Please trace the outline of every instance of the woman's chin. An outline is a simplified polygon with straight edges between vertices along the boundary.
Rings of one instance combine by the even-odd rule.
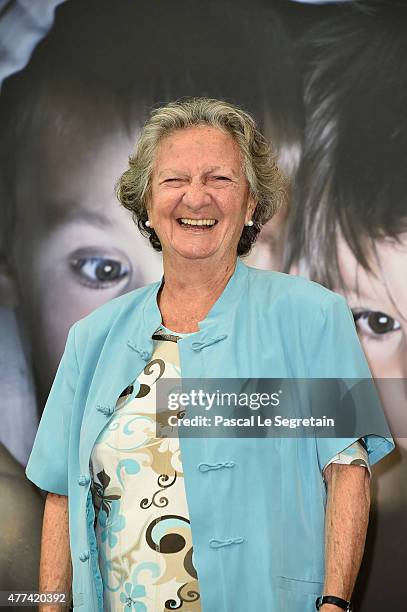
[[[190,252],[186,253],[181,254],[183,258],[190,261],[199,260],[209,260],[214,255],[213,253],[201,252]]]
[[[175,252],[184,259],[190,261],[196,260],[209,259],[213,256],[214,262],[216,259],[216,254],[219,249],[209,248],[204,248],[203,245],[191,247],[189,248],[184,246],[181,248],[175,249]]]

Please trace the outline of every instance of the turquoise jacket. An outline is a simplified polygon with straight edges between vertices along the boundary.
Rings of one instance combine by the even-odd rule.
[[[326,489],[321,470],[329,459],[358,438],[180,438],[181,450],[194,549],[194,561],[198,574],[203,612],[312,612],[317,595],[322,593],[324,575],[324,519]],[[94,512],[90,490],[89,459],[96,439],[111,417],[120,394],[139,374],[152,354],[152,335],[162,321],[156,297],[162,283],[158,282],[113,299],[74,324],[69,332],[65,350],[46,404],[26,472],[29,479],[43,490],[69,496],[70,541],[73,567],[73,593],[75,609],[103,612],[102,583],[98,566],[96,541],[93,527]],[[199,326],[200,331],[179,341],[182,376],[188,378],[325,378],[363,378],[371,375],[358,339],[352,315],[344,298],[314,283],[298,277],[250,268],[238,258],[235,270],[223,292]],[[375,431],[366,431],[365,441],[372,465],[394,448],[391,437],[375,435]],[[229,469],[218,468],[224,462]]]

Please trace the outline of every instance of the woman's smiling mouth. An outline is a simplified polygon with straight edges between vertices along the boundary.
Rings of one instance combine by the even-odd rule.
[[[194,218],[178,218],[177,221],[181,227],[187,230],[191,231],[196,231],[198,230],[203,231],[207,231],[214,227],[217,223],[217,220],[212,218],[192,219]]]

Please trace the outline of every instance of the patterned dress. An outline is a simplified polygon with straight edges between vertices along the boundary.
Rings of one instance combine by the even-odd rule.
[[[141,386],[136,398],[132,394],[132,387],[127,388],[118,399],[114,416],[97,440],[91,456],[92,491],[96,514],[95,527],[99,553],[99,562],[104,588],[104,609],[144,612],[180,609],[184,612],[197,612],[201,610],[198,579],[193,560],[193,547],[178,438],[156,438],[156,420],[155,383],[158,378],[179,378],[180,372],[177,339],[188,334],[174,335],[161,328],[153,335],[154,347],[151,359],[137,379]]]
[[[91,488],[95,510],[95,527],[104,595],[104,607],[105,611],[163,612],[176,609],[185,612],[200,612],[201,604],[198,578],[193,559],[193,546],[178,437],[156,438],[156,402],[155,383],[160,378],[181,378],[177,340],[190,334],[175,333],[161,326],[153,336],[154,345],[151,359],[137,379],[141,386],[136,397],[131,384],[118,398],[114,415],[97,439],[91,455],[90,470],[92,478]],[[366,452],[362,441],[355,443],[334,457],[327,463],[341,463],[363,465],[370,471]]]

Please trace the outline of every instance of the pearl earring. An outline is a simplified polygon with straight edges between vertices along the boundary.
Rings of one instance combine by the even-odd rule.
[[[244,226],[250,226],[250,227],[254,225],[252,224],[254,224],[252,220],[250,220],[244,224],[246,225]]]
[[[149,220],[146,220],[145,223],[146,228],[147,227],[151,227],[150,224]]]

